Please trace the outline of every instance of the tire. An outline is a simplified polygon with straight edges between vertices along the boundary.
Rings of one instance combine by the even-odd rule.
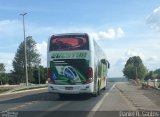
[[[103,90],[106,90],[107,84],[107,83],[106,81],[105,88],[104,86]]]
[[[59,98],[61,99],[65,99],[66,95],[67,94],[59,94]]]
[[[106,90],[106,87],[104,87],[103,90]]]
[[[97,92],[99,96],[100,94],[100,86],[98,81],[98,89]]]
[[[103,90],[106,90],[106,84],[105,87],[104,86]]]
[[[98,95],[97,91],[96,93],[93,93],[92,95],[93,97],[97,97]]]
[[[96,93],[92,94],[93,96],[94,97],[98,97],[96,96],[100,95],[100,91],[99,82],[98,83],[97,89]]]

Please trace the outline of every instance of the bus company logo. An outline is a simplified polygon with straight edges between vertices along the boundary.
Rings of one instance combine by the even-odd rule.
[[[87,57],[87,53],[85,52],[74,52],[70,53],[64,52],[57,52],[59,53],[55,52],[51,54],[51,58],[55,58],[53,59],[60,58],[64,59],[68,58],[66,59],[75,58],[86,58]]]
[[[64,76],[65,76],[70,79],[73,80],[75,80],[77,77],[77,75],[75,71],[72,67],[69,66],[64,68],[64,73],[63,71]]]

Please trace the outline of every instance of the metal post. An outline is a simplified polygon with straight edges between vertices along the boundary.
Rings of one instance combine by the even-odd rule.
[[[27,58],[26,45],[25,32],[25,27],[24,20],[24,16],[28,13],[23,13],[25,14],[20,14],[23,18],[23,25],[24,39],[24,47],[25,53],[24,51],[25,63],[25,70],[26,82],[26,86],[28,86],[28,76],[27,63]]]
[[[136,69],[136,80],[138,78],[137,75],[137,66]]]

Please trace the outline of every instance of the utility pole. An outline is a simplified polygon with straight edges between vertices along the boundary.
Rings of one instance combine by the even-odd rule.
[[[23,26],[24,40],[24,48],[25,52],[24,50],[25,63],[25,72],[26,82],[26,86],[28,86],[28,76],[27,63],[27,57],[26,46],[26,42],[25,33],[25,29],[24,16],[28,13],[22,13],[24,14],[20,14],[23,18]]]
[[[137,66],[136,69],[136,79],[138,78],[137,75],[138,77],[137,70]]]
[[[38,62],[38,79],[40,85],[40,67]]]

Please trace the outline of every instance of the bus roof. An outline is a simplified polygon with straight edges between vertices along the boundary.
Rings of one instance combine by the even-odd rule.
[[[61,34],[54,34],[51,36],[58,36],[71,35],[89,35],[86,33],[63,33]]]

